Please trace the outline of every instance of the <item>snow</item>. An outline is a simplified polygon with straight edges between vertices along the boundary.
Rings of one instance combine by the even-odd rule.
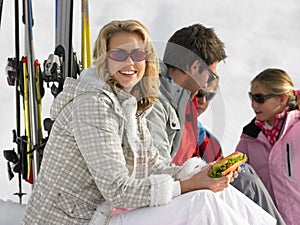
[[[21,205],[10,200],[5,201],[0,199],[0,224],[3,225],[15,225],[20,224],[25,211],[25,205]]]
[[[213,27],[225,45],[228,56],[227,60],[219,65],[218,72],[221,78],[221,88],[215,99],[211,103],[209,110],[201,118],[202,123],[210,129],[221,141],[225,154],[233,151],[238,140],[243,126],[254,116],[247,95],[251,79],[262,70],[268,67],[278,67],[287,71],[291,76],[296,87],[300,88],[300,73],[298,67],[300,56],[300,45],[299,41],[300,33],[300,2],[296,0],[288,0],[284,1],[276,0],[245,0],[241,1],[227,0],[203,0],[199,1],[163,0],[142,1],[138,0],[127,1],[115,0],[108,1],[90,0],[90,24],[92,44],[95,40],[101,26],[114,19],[137,19],[144,23],[150,30],[158,52],[162,56],[165,42],[176,29],[195,23],[201,23],[206,26]],[[12,141],[12,131],[15,127],[14,88],[7,85],[4,69],[7,63],[7,58],[15,55],[14,44],[14,1],[4,1],[0,34],[0,69],[2,76],[0,80],[0,115],[1,133],[0,150],[16,148]],[[36,58],[42,63],[54,50],[54,1],[50,0],[38,1],[33,0],[34,14],[34,43]],[[18,197],[12,194],[18,191],[18,180],[16,175],[12,181],[8,181],[5,157],[0,156],[0,169],[1,173],[0,192],[0,225],[19,224],[25,207],[18,204]],[[74,1],[73,43],[75,51],[80,52],[80,1]],[[53,98],[45,84],[46,94],[43,100],[43,118],[48,117],[50,104]],[[25,205],[31,192],[31,186],[22,181],[23,192],[28,194],[22,198]],[[23,36],[21,36],[21,55],[24,54]],[[22,23],[20,23],[20,35],[24,35]]]

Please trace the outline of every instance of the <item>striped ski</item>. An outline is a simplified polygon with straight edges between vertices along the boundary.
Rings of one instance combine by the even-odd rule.
[[[40,66],[38,62],[35,58],[33,42],[33,21],[32,0],[24,0],[23,5],[25,32],[25,55],[22,60],[23,64],[24,94],[24,112],[25,128],[27,140],[27,169],[26,180],[31,183],[34,184],[38,174],[40,166],[41,160],[41,153],[40,153],[43,140],[42,135],[41,110],[41,100],[42,96],[41,89],[42,85],[40,70]]]

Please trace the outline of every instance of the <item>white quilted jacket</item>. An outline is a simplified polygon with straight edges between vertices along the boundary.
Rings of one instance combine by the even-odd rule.
[[[124,208],[135,208],[168,204],[172,198],[172,185],[175,179],[184,179],[199,170],[200,161],[187,169],[180,167],[165,167],[163,163],[159,161],[158,152],[152,145],[151,137],[146,126],[146,121],[144,117],[135,118],[136,106],[136,99],[122,91],[115,93],[104,82],[97,78],[95,68],[84,71],[79,80],[67,78],[62,92],[56,98],[51,108],[51,116],[55,121],[44,154],[38,180],[31,195],[24,218],[23,224],[87,224],[91,223],[106,224],[109,219],[112,207]]]

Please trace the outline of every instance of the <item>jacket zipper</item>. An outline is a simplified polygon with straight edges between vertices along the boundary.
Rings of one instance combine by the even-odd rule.
[[[290,177],[292,176],[291,171],[292,173],[291,168],[291,162],[290,157],[291,159],[290,154],[290,146],[288,142],[286,145],[286,152],[287,166],[287,172],[289,177]]]

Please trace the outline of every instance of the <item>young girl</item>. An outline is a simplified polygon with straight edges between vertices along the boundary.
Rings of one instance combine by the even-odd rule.
[[[51,108],[51,114],[55,121],[46,147],[40,172],[29,201],[23,222],[23,224],[95,224],[99,225],[146,224],[156,225],[181,224],[275,224],[275,220],[253,202],[234,189],[228,187],[232,174],[218,179],[219,191],[225,190],[217,193],[207,190],[200,190],[203,184],[202,175],[198,173],[204,164],[202,160],[191,160],[182,167],[165,166],[159,158],[158,150],[153,147],[152,139],[147,128],[146,116],[157,98],[159,84],[158,79],[158,62],[147,28],[139,22],[134,20],[110,22],[101,29],[94,50],[95,68],[85,70],[78,80],[70,78],[66,79],[63,90],[56,98]],[[132,210],[111,216],[112,208],[132,208]],[[206,167],[206,178],[210,166]]]
[[[275,202],[281,214],[285,220],[286,224],[293,225],[299,224],[300,218],[299,210],[300,208],[300,116],[300,90],[295,89],[293,83],[287,73],[280,69],[266,69],[256,76],[251,82],[251,92],[248,93],[251,100],[251,105],[257,117],[243,128],[243,132],[239,143],[236,150],[244,153],[248,155],[249,161],[261,178]]]

